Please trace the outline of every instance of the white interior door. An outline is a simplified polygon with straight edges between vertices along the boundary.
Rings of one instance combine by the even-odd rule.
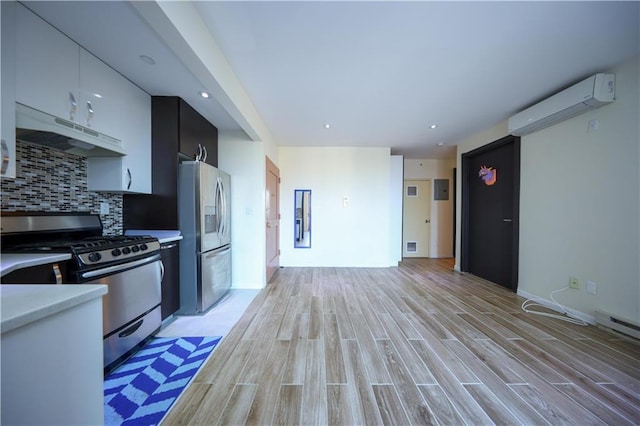
[[[403,257],[429,257],[430,236],[431,190],[431,180],[405,180],[404,185],[403,235]]]

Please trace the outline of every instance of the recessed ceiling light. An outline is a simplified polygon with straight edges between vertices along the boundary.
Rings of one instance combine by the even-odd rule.
[[[431,123],[430,128],[433,129],[437,128],[437,125],[436,124],[432,124]]]
[[[326,129],[328,129],[332,126],[331,125],[327,123],[327,124],[324,125],[325,130]]]
[[[436,145],[440,146],[444,146],[445,145],[444,142],[440,142]]]
[[[98,93],[94,93],[93,95],[97,98],[101,98],[103,97],[102,95]]]
[[[156,63],[154,59],[146,55],[140,55],[139,58],[145,63],[149,65],[153,65]]]
[[[206,99],[210,98],[210,94],[209,93],[204,91],[199,91],[201,92],[198,92],[201,97],[205,99]]]

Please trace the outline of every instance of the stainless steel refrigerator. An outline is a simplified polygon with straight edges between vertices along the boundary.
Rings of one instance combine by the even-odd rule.
[[[179,224],[183,239],[180,244],[180,307],[179,314],[188,315],[199,314],[205,311],[218,301],[231,287],[231,238],[230,215],[230,176],[209,164],[197,161],[180,162],[178,180]]]

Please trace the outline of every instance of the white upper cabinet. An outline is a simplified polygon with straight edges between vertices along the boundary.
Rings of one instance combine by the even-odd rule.
[[[1,106],[0,129],[0,176],[13,178],[16,174],[15,163],[15,57],[16,50],[15,41],[15,3],[12,2],[0,1],[1,43],[1,55],[0,59],[1,67]]]
[[[118,110],[123,111],[119,97],[123,93],[117,93],[127,89],[118,84],[122,77],[116,72],[107,66],[94,56],[80,47],[79,67],[80,73],[79,86],[80,90],[79,103],[79,124],[107,134],[111,129],[110,136],[121,138],[115,131],[118,125]]]
[[[123,157],[88,157],[88,191],[151,193],[151,99],[149,95],[127,80],[87,51],[80,49],[80,106],[84,122],[80,123],[121,140],[127,155]]]
[[[127,153],[125,157],[96,157],[88,158],[88,190],[93,191],[116,192],[152,193],[151,174],[151,100],[150,96],[132,84],[132,88],[128,92],[127,116],[121,116],[118,138],[122,140]]]
[[[79,46],[70,39],[22,6],[16,5],[16,101],[34,108],[71,121],[78,122],[79,78]]]
[[[94,157],[88,158],[87,182],[89,191],[151,193],[151,100],[150,96],[85,50],[80,49],[80,104],[83,120],[81,124],[120,139],[127,154],[123,157]]]
[[[77,123],[83,126],[91,128],[97,131],[122,140],[120,132],[123,121],[129,117],[125,116],[129,102],[129,90],[140,90],[99,59],[84,49],[80,48],[79,65],[79,83],[80,95],[78,101],[78,118]]]
[[[16,20],[16,101],[20,103],[75,123],[120,140],[126,156],[88,157],[88,189],[94,191],[151,193],[151,100],[150,96],[103,62],[23,6],[18,4]]]

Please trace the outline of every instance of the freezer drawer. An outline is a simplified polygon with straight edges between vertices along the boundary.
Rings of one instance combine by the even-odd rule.
[[[229,289],[231,285],[231,245],[227,246],[201,254],[199,257],[199,269],[201,272],[201,282],[198,290],[197,307],[197,311],[202,312],[206,310],[221,298]]]

